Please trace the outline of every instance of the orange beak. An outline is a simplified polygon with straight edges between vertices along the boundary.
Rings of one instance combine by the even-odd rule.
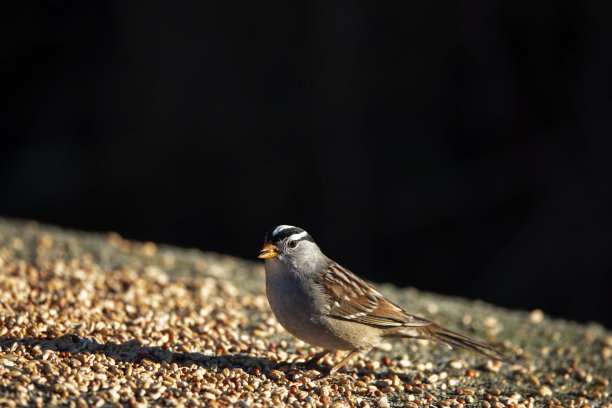
[[[273,258],[278,256],[279,252],[278,247],[274,245],[269,242],[266,242],[261,250],[259,255],[258,258]]]

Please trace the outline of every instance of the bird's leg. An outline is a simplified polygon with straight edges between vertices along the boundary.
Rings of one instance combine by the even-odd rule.
[[[332,375],[352,358],[361,351],[357,350],[353,350],[345,357],[338,363],[331,368],[327,373],[321,375],[320,378],[324,378]]]
[[[323,350],[304,363],[303,365],[307,367],[316,367],[321,359],[331,352],[333,350]]]

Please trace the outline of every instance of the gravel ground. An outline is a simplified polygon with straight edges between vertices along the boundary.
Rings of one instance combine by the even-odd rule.
[[[538,311],[511,311],[480,302],[446,297],[379,284],[381,291],[414,313],[421,314],[442,325],[492,343],[509,356],[510,362],[499,363],[471,353],[444,349],[423,341],[400,340],[382,344],[379,348],[357,358],[332,378],[316,381],[317,371],[302,369],[299,364],[317,351],[287,334],[272,316],[265,297],[263,264],[210,253],[123,240],[118,234],[90,234],[0,218],[0,406],[176,406],[299,407],[342,406],[531,407],[611,407],[612,333],[597,324],[583,325],[549,318]],[[342,357],[340,353],[323,362],[328,365]]]

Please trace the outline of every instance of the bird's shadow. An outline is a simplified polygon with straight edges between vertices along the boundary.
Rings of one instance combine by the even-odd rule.
[[[302,363],[288,362],[276,362],[264,357],[251,356],[241,353],[210,355],[197,352],[176,352],[168,348],[143,345],[137,338],[123,343],[108,342],[103,344],[88,338],[84,338],[71,334],[66,334],[55,338],[47,337],[25,337],[21,338],[7,337],[0,337],[0,351],[9,351],[15,344],[32,348],[38,347],[41,352],[35,359],[41,358],[46,350],[63,353],[74,356],[87,355],[103,355],[117,362],[137,363],[141,364],[146,360],[156,363],[175,363],[180,367],[190,367],[194,365],[208,369],[216,368],[218,370],[240,368],[250,373],[257,373],[256,368],[261,373],[266,373],[272,370],[277,370],[285,372],[287,376],[295,378],[313,367],[304,367]],[[340,371],[336,374],[355,378],[359,374],[364,374],[361,369],[359,373],[352,371],[345,373]],[[396,374],[391,371],[375,373],[377,378],[386,378]],[[327,372],[325,366],[320,366],[320,372]],[[398,374],[401,378],[407,376],[404,374]]]
[[[22,338],[0,337],[0,349],[6,352],[12,348],[15,343],[19,346],[24,346],[33,348],[37,346],[41,350],[40,357],[46,350],[68,353],[73,356],[95,354],[104,355],[118,362],[141,363],[146,360],[156,363],[175,363],[181,367],[190,367],[195,365],[207,368],[217,367],[219,369],[239,367],[246,369],[256,368],[262,370],[267,367],[280,368],[290,365],[282,363],[272,363],[269,359],[260,357],[252,357],[241,353],[214,355],[209,355],[197,352],[177,352],[161,347],[143,345],[138,339],[130,340],[124,343],[107,342],[103,344],[91,339],[68,334],[52,338],[26,337]]]

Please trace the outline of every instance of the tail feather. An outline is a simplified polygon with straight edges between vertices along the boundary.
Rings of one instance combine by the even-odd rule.
[[[418,338],[431,340],[451,348],[456,347],[470,350],[475,352],[497,360],[506,360],[504,354],[494,348],[490,345],[477,340],[465,335],[445,329],[435,324],[415,328],[418,333]]]

